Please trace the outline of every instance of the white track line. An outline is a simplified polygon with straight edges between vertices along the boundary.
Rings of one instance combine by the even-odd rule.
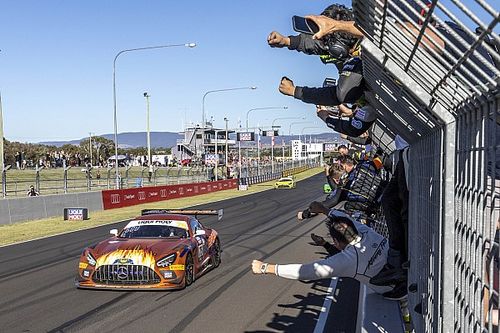
[[[330,310],[331,305],[334,299],[334,293],[336,289],[338,278],[331,278],[331,282],[326,295],[323,305],[321,309],[321,312],[317,322],[314,330],[313,333],[323,333]]]

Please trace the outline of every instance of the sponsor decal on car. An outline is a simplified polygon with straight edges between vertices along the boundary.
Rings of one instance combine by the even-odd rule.
[[[88,263],[82,262],[80,262],[79,265],[79,269],[86,269],[88,267]]]
[[[179,264],[175,265],[171,265],[167,267],[171,270],[185,270],[185,265]]]
[[[186,221],[176,220],[134,220],[130,222],[129,222],[125,228],[125,229],[137,226],[146,225],[160,225],[171,226],[181,228],[187,230],[188,230],[188,226]]]

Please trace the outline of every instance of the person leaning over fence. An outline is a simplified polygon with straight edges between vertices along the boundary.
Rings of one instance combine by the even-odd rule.
[[[279,91],[286,95],[292,96],[307,103],[326,105],[338,105],[342,103],[353,103],[362,95],[365,89],[364,84],[362,66],[360,55],[361,51],[359,39],[364,35],[354,25],[352,10],[342,5],[331,5],[319,16],[307,16],[317,24],[325,19],[335,22],[337,29],[321,36],[317,34],[311,37],[303,34],[296,36],[285,37],[274,31],[268,37],[268,44],[272,47],[286,47],[309,54],[320,55],[321,60],[325,63],[333,63],[338,67],[339,77],[336,85],[320,88],[298,87],[294,89],[288,89],[287,83],[282,80]],[[313,102],[318,99],[328,101],[328,104]]]
[[[39,192],[37,191],[36,190],[33,185],[31,185],[27,193],[27,196],[32,197],[39,196]]]
[[[299,280],[316,280],[337,277],[351,277],[367,285],[377,293],[381,293],[392,299],[399,299],[390,294],[393,288],[386,286],[374,286],[369,283],[369,279],[377,273],[385,264],[387,258],[388,240],[370,228],[344,215],[337,215],[335,210],[330,211],[319,203],[315,203],[312,208],[317,213],[328,214],[327,226],[332,239],[332,244],[339,252],[326,258],[303,264],[276,264],[253,260],[251,266],[253,273],[258,275],[269,274],[288,279]]]
[[[361,98],[352,107],[342,104],[338,106],[339,112],[338,114],[334,114],[322,107],[317,107],[317,116],[325,122],[328,127],[341,134],[344,134],[351,137],[357,137],[363,135],[377,119],[377,110],[365,102],[364,98]]]
[[[331,199],[337,196],[337,192],[341,191],[341,187],[343,186],[346,179],[342,178],[345,173],[344,169],[341,165],[336,163],[331,165],[328,169],[328,174],[326,178],[329,185],[331,189],[331,191],[327,196],[323,202],[320,203],[328,208],[332,208]],[[298,212],[297,217],[300,220],[307,219],[316,216],[317,214],[311,212],[309,207],[302,211]]]

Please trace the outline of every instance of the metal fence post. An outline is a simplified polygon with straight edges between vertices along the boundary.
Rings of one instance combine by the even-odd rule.
[[[3,167],[2,174],[2,195],[4,199],[7,195],[7,182],[6,171],[8,171],[4,168]]]

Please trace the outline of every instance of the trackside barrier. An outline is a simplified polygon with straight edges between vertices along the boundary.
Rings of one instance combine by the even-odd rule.
[[[146,203],[178,198],[194,196],[224,190],[237,188],[239,180],[233,179],[214,182],[210,182],[190,184],[135,188],[131,189],[111,190],[102,191],[102,200],[104,209],[110,209],[131,206]]]
[[[356,23],[365,35],[362,45],[363,72],[366,83],[373,94],[368,94],[367,99],[378,110],[378,119],[372,131],[374,143],[392,150],[394,136],[399,133],[410,145],[408,175],[409,201],[409,283],[417,286],[417,292],[409,294],[409,305],[415,332],[494,332],[493,319],[498,317],[498,241],[497,235],[500,212],[500,113],[499,70],[492,62],[500,63],[500,55],[493,47],[500,45],[500,38],[497,33],[500,20],[497,0],[476,0],[467,2],[469,9],[459,0],[448,1],[434,0],[428,5],[419,0],[408,1],[392,0],[353,0]]]
[[[310,162],[304,166],[288,169],[281,172],[268,173],[256,176],[247,177],[243,177],[239,179],[239,185],[251,185],[269,181],[276,179],[293,175],[307,170],[314,167],[316,167],[320,164],[317,162]]]
[[[56,216],[62,217],[64,208],[71,207],[87,207],[90,213],[90,218],[92,218],[92,212],[103,210],[102,197],[100,192],[85,192],[83,193],[76,193],[57,195],[50,195],[33,197],[15,198],[8,198],[0,201],[0,225],[40,219]]]
[[[311,168],[311,166],[303,166],[299,167],[296,167],[291,169],[285,170],[283,171],[281,176],[284,177],[292,176],[292,175],[303,172]]]

